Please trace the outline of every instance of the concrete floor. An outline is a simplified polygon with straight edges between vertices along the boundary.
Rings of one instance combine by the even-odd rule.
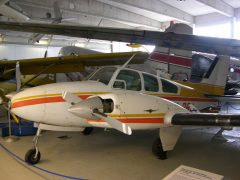
[[[211,141],[212,136],[219,129],[193,128],[186,128],[183,132],[174,150],[168,154],[168,159],[163,161],[156,158],[151,152],[151,146],[153,141],[158,135],[158,131],[135,131],[132,136],[126,136],[114,130],[104,132],[102,129],[95,129],[93,133],[89,136],[85,136],[80,133],[52,132],[45,132],[39,142],[39,146],[42,156],[42,161],[36,166],[52,172],[84,179],[100,180],[125,179],[154,179],[161,179],[175,169],[180,165],[184,165],[208,171],[225,176],[227,179],[240,180],[240,128],[227,132],[228,136],[236,141],[228,142]],[[0,147],[0,179],[32,179],[36,179],[35,177],[47,179],[64,179],[64,178],[47,173],[33,167],[14,160],[5,150]],[[0,143],[19,156],[24,159],[25,152],[32,147],[32,136],[28,137],[22,137],[19,141],[12,143],[6,143],[1,137]],[[24,172],[17,175],[17,178],[11,176],[18,170]],[[57,138],[66,134],[68,138]]]

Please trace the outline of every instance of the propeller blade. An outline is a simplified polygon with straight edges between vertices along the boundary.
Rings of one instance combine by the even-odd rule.
[[[3,107],[7,110],[8,114],[8,118],[10,121],[10,115],[11,115],[16,123],[20,123],[20,119],[14,114],[11,112],[10,108],[3,104]]]
[[[62,97],[64,100],[72,105],[76,104],[82,101],[82,99],[78,96],[67,91],[65,91],[62,93]]]
[[[4,104],[2,103],[6,102],[7,97],[6,99],[6,97],[3,89],[0,89],[0,104]]]
[[[46,50],[44,54],[44,58],[47,58],[48,50]]]
[[[21,87],[21,75],[19,62],[17,62],[16,65],[16,73],[15,71],[16,79],[16,85],[17,89],[16,87],[17,92],[20,91]]]
[[[93,114],[98,117],[98,118],[103,119],[115,129],[119,131],[120,131],[125,134],[130,135],[132,134],[132,130],[131,129],[129,125],[128,127],[128,125],[117,120],[105,115],[106,114],[101,113],[98,111],[94,111],[94,113]]]
[[[94,108],[95,109],[103,112],[103,105],[101,99],[98,97],[92,97],[84,100],[82,100],[82,101],[72,105],[69,109],[68,107],[68,111],[79,117],[86,119],[96,120],[100,119],[97,116],[93,115]]]
[[[14,114],[10,112],[11,115],[16,123],[20,123],[20,119]]]

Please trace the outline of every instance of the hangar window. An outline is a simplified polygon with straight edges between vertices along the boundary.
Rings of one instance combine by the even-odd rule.
[[[107,67],[100,69],[89,78],[89,80],[98,81],[103,83],[107,85],[108,85],[108,84],[112,77],[114,72],[116,71],[116,68],[114,67]]]
[[[163,92],[170,93],[177,93],[178,91],[178,87],[174,84],[170,82],[163,79],[161,79],[162,84],[162,88]]]
[[[146,74],[143,73],[144,85],[145,90],[147,91],[158,92],[159,90],[158,82],[157,78],[154,77],[150,75]]]
[[[140,91],[141,89],[141,79],[139,73],[134,71],[126,70],[121,70],[116,79],[116,80],[120,80],[125,81],[126,85],[126,89],[129,90]],[[116,88],[114,83],[113,87]]]

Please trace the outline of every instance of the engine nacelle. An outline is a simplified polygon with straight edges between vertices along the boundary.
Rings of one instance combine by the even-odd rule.
[[[96,112],[101,113],[106,116],[111,116],[111,117],[131,123],[154,123],[171,124],[171,119],[173,115],[177,112],[189,112],[185,108],[173,102],[159,97],[143,94],[136,93],[132,93],[128,92],[129,93],[117,93],[105,94],[96,96],[92,96],[87,99],[80,102],[70,107],[68,111],[79,117],[89,120],[96,120],[100,119],[93,114]]]

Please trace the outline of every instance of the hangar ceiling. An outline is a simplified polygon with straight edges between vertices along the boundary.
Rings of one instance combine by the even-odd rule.
[[[214,21],[216,24],[216,19],[220,20],[225,19],[230,21],[234,18],[240,19],[240,1],[232,0],[130,0],[52,0],[0,0],[0,12],[2,16],[0,18],[3,21],[13,21],[36,22],[59,23],[79,25],[85,25],[107,27],[132,28],[156,30],[162,31],[169,25],[170,21],[187,23],[190,25],[197,25],[202,23],[202,22],[210,24]],[[84,43],[97,45],[99,42],[101,46],[106,43],[103,41],[92,41],[85,39],[68,38],[59,36],[44,35],[43,39],[47,40],[46,45],[51,38],[51,45],[57,45],[61,46],[68,45],[73,45],[77,43]],[[28,39],[34,35],[28,33],[21,33],[1,31],[2,43],[22,43],[24,44],[33,43]],[[108,42],[106,46],[110,46]]]

